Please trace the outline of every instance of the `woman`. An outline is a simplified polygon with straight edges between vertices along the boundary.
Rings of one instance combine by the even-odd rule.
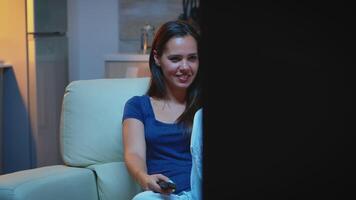
[[[192,26],[185,22],[181,21],[171,21],[162,25],[156,34],[153,42],[149,60],[149,64],[151,73],[151,80],[149,88],[145,95],[132,97],[125,105],[123,120],[123,128],[124,158],[128,169],[131,175],[141,186],[145,191],[135,196],[134,200],[145,199],[190,199],[190,179],[192,164],[192,157],[190,151],[190,137],[194,114],[201,106],[201,98],[199,68],[198,46],[199,36],[196,30]],[[176,185],[176,189],[162,189],[158,183],[162,181],[172,182]]]

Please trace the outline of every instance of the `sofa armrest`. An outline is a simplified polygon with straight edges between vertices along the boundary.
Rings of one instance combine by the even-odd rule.
[[[25,170],[3,175],[0,176],[0,200],[37,200],[41,199],[52,200],[77,200],[81,199],[90,200],[98,200],[98,196],[95,177],[94,173],[90,169],[70,167],[62,165],[54,165],[56,166],[51,166]]]

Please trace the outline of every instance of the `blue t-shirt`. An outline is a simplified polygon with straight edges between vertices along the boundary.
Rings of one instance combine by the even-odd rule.
[[[135,96],[128,100],[125,105],[123,117],[123,120],[129,118],[134,118],[140,120],[144,125],[146,148],[146,161],[148,174],[157,174],[159,173],[164,175],[171,179],[176,185],[176,191],[173,193],[177,194],[181,192],[190,190],[190,176],[192,164],[192,159],[190,151],[190,134],[184,132],[185,128],[181,125],[176,123],[167,123],[156,120],[149,96],[144,95],[142,96]]]

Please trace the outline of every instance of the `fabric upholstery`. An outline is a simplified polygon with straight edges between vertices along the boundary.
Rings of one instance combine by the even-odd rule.
[[[90,169],[69,167],[61,165],[56,165],[54,166],[44,167],[16,172],[0,176],[0,199],[3,200],[74,200],[97,200],[98,198],[95,177],[94,173]]]
[[[149,78],[107,79],[81,80],[72,82],[67,86],[63,100],[60,130],[60,144],[62,157],[66,165],[58,165],[20,171],[0,176],[0,200],[99,200],[128,200],[141,190],[139,186],[134,182],[129,174],[123,161],[123,153],[121,128],[123,109],[126,102],[129,98],[135,95],[141,95],[145,93],[149,84]]]
[[[141,191],[140,186],[134,182],[128,172],[124,162],[111,162],[113,163],[98,164],[87,167],[91,169],[96,172],[97,178],[97,184],[100,200],[120,200],[118,199],[127,200],[131,199],[134,195]]]
[[[61,127],[61,149],[64,162],[68,165],[73,166],[80,166],[84,167],[90,165],[102,163],[123,161],[123,152],[121,137],[121,124],[122,114],[125,102],[131,97],[135,95],[141,95],[145,93],[148,87],[149,78],[107,79],[87,80],[73,81],[67,88],[64,96],[63,105]]]

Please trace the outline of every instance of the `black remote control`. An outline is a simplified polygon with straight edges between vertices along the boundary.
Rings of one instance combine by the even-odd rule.
[[[176,189],[176,185],[172,182],[160,181],[157,183],[160,185],[161,189],[165,190],[170,189],[174,190]]]

